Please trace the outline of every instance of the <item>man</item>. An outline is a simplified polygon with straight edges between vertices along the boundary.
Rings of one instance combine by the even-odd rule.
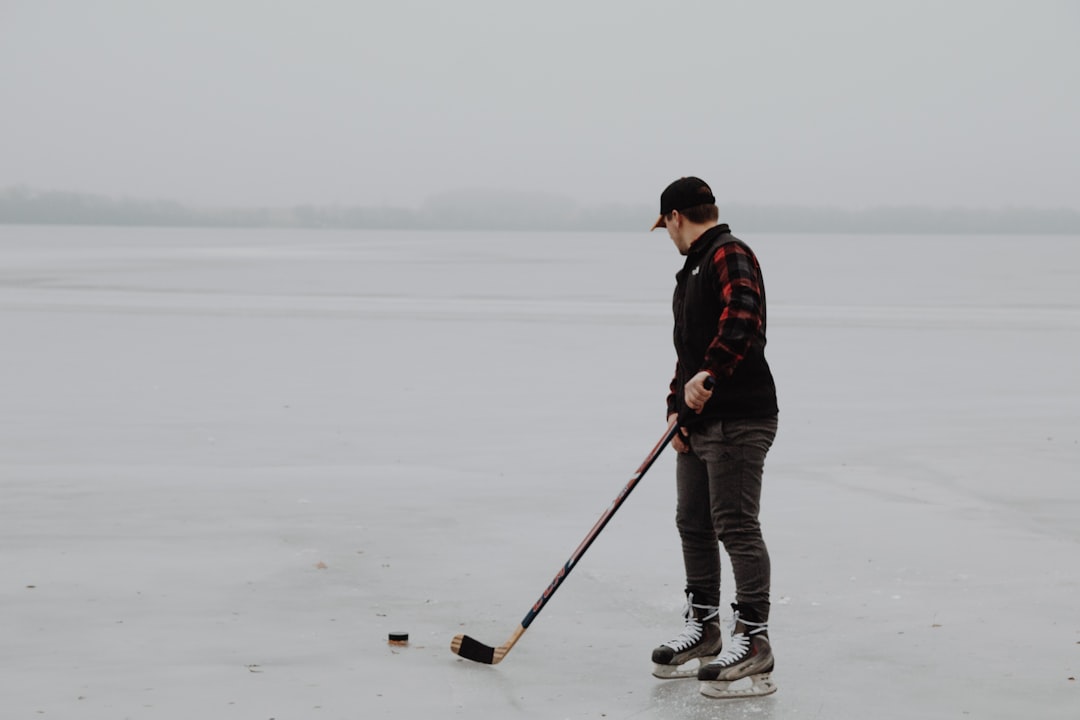
[[[680,535],[686,576],[685,624],[681,634],[653,651],[654,675],[661,678],[698,677],[702,694],[717,697],[771,694],[777,688],[770,678],[774,663],[768,636],[770,601],[770,562],[758,519],[764,461],[776,435],[778,410],[774,380],[764,354],[766,342],[766,309],[764,285],[757,258],[747,245],[732,235],[727,224],[719,224],[715,197],[707,184],[697,177],[684,177],[670,184],[662,193],[660,216],[652,229],[665,228],[686,263],[677,275],[673,303],[676,368],[667,400],[668,421],[678,415],[681,428],[671,443],[676,451],[677,528]],[[729,645],[725,649],[719,622],[721,559],[718,540],[730,558],[736,587]],[[732,686],[734,681],[750,678],[749,687]],[[705,380],[713,377],[713,389],[706,389]]]

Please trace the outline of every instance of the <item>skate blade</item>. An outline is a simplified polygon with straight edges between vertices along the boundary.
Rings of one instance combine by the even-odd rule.
[[[697,678],[699,668],[703,667],[715,659],[715,656],[704,656],[700,658],[693,658],[682,665],[674,666],[670,665],[654,664],[653,676],[659,679],[674,679]]]
[[[771,677],[771,673],[762,673],[733,681],[706,681],[701,683],[700,693],[705,696],[717,699],[732,699],[764,696],[774,694],[777,690],[777,686]]]

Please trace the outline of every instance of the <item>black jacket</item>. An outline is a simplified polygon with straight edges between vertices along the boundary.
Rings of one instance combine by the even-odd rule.
[[[677,275],[673,300],[674,330],[673,337],[678,361],[668,397],[668,413],[684,410],[683,386],[699,371],[708,370],[717,382],[712,396],[701,414],[684,412],[684,422],[691,426],[709,419],[731,419],[769,417],[778,413],[775,384],[765,356],[766,334],[766,302],[761,270],[755,255],[747,245],[732,235],[726,223],[707,230],[691,247],[682,270]]]

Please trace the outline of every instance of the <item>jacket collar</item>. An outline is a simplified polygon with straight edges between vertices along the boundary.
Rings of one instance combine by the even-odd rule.
[[[721,223],[705,231],[691,246],[690,250],[687,255],[688,260],[692,258],[696,259],[700,255],[710,246],[713,239],[720,235],[726,234],[730,234],[729,224]]]

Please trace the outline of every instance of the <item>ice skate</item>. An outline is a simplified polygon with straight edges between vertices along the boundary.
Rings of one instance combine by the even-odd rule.
[[[665,679],[690,678],[696,677],[700,669],[715,658],[722,648],[722,631],[719,620],[719,608],[715,606],[697,605],[693,604],[693,594],[689,592],[684,612],[685,624],[681,634],[656,648],[651,655],[654,664],[653,675],[658,678]]]
[[[733,606],[732,631],[731,643],[727,649],[713,660],[699,669],[697,676],[700,682],[700,694],[714,698],[756,697],[774,693],[777,688],[771,677],[774,661],[767,633],[767,623],[754,622],[741,618],[737,606]]]

